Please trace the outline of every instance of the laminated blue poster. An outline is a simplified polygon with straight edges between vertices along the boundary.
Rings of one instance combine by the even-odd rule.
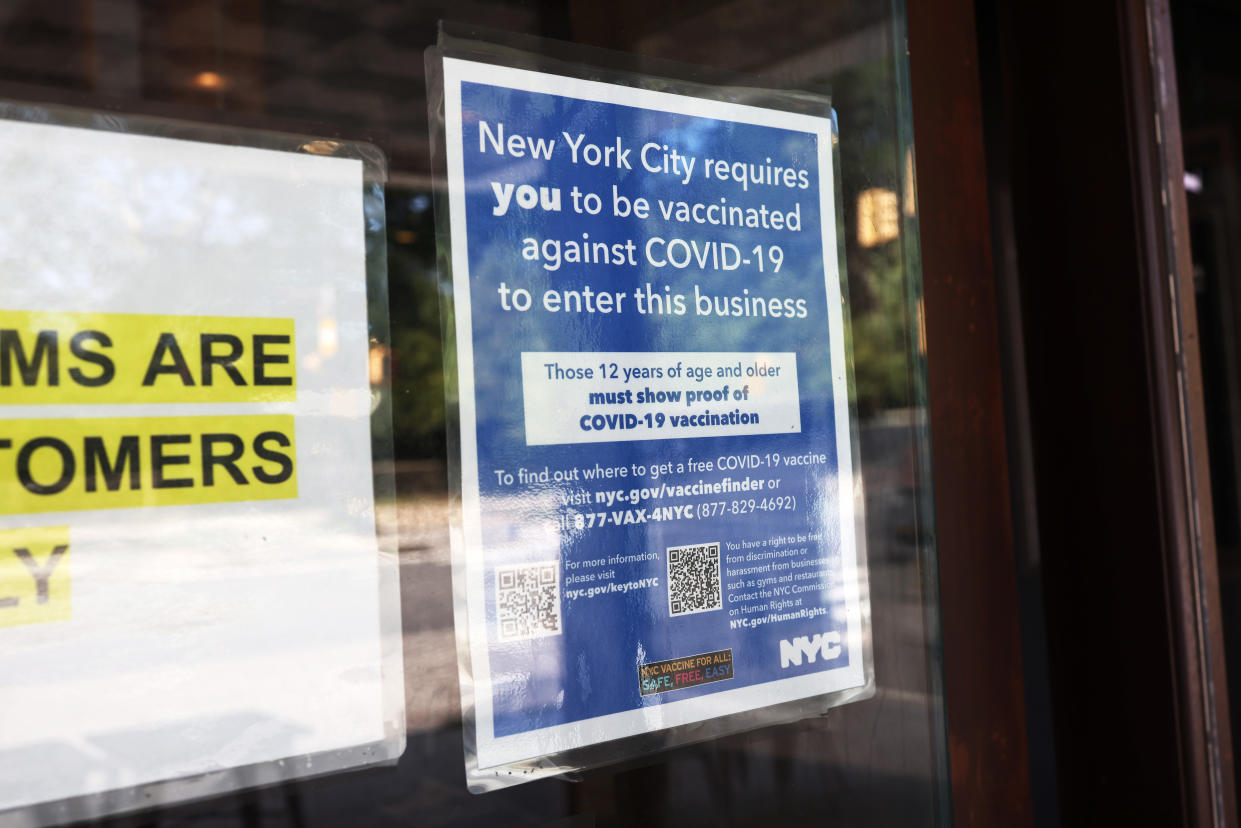
[[[474,724],[473,772],[501,768],[616,739],[811,698],[834,704],[869,695],[868,608],[848,391],[848,364],[838,257],[830,118],[588,81],[445,58],[445,125],[461,436],[462,522],[453,535],[457,624],[463,643],[463,703]]]

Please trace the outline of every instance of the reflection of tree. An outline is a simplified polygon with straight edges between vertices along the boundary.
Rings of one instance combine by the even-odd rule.
[[[858,408],[863,417],[884,409],[908,407],[915,402],[910,383],[910,341],[907,335],[909,288],[899,239],[866,248],[857,243],[857,202],[860,191],[881,186],[902,195],[902,154],[896,129],[897,116],[892,91],[895,84],[892,62],[883,58],[857,66],[832,78],[833,104],[839,116],[843,215]],[[920,274],[910,273],[908,279],[917,279]]]
[[[852,322],[857,398],[860,413],[866,415],[887,408],[901,408],[911,404],[909,384],[907,343],[905,334],[906,300],[904,276],[897,242],[892,242],[865,253],[866,265],[851,282],[851,286],[857,286],[866,303],[862,308],[855,305]]]
[[[438,280],[435,264],[435,235],[430,193],[389,187],[387,194],[388,249],[395,449],[397,459],[441,457],[445,454],[444,392]]]

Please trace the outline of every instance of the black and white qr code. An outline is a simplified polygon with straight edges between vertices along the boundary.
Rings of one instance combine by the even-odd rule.
[[[719,543],[709,543],[667,548],[668,589],[670,614],[674,616],[722,609],[722,599]]]
[[[496,569],[496,591],[497,623],[500,641],[515,641],[561,634],[560,566],[558,561],[500,567]]]

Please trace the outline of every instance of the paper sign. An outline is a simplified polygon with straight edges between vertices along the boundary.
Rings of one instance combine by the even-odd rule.
[[[46,812],[58,821],[143,804],[140,787],[194,776],[185,788],[164,787],[155,799],[163,801],[392,757],[402,748],[401,705],[386,691],[401,667],[384,661],[381,636],[385,589],[374,527],[362,163],[353,160],[0,120],[0,470],[0,812],[72,800],[75,806]],[[328,763],[289,761],[332,752]]]
[[[838,260],[831,120],[445,58],[444,96],[461,433],[462,527],[456,538],[458,627],[468,640],[466,700],[476,728],[472,774],[628,736],[852,689],[866,694],[865,578],[857,524],[844,317]]]

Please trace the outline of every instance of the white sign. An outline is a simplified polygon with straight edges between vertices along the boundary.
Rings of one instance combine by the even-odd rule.
[[[399,651],[384,653],[397,599],[376,543],[372,480],[362,162],[353,160],[0,120],[0,442],[0,813],[67,799],[75,802],[56,819],[142,805],[134,787],[208,774],[158,791],[163,801],[389,758],[404,749]],[[325,761],[265,764],[333,751]]]

